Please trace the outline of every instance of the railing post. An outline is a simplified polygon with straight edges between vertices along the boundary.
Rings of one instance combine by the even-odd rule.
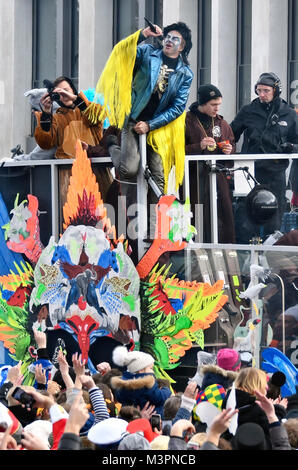
[[[138,228],[137,232],[138,236],[138,259],[141,259],[145,252],[145,240],[147,237],[147,198],[148,186],[144,176],[144,171],[146,167],[147,156],[146,153],[146,145],[147,135],[142,133],[139,137],[140,164],[137,179],[137,208]]]
[[[51,199],[52,221],[52,234],[54,237],[55,242],[59,242],[59,201],[58,178],[58,166],[53,163],[50,164],[51,178]]]
[[[217,177],[216,173],[211,171],[209,176],[210,180],[210,200],[211,222],[211,239],[212,243],[218,243],[218,226],[217,205]],[[212,166],[217,163],[215,162],[217,161],[212,161]]]

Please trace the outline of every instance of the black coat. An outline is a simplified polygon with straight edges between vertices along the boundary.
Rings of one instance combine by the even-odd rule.
[[[298,119],[295,110],[289,106],[287,102],[277,96],[269,105],[262,104],[258,97],[249,104],[242,107],[231,124],[236,142],[238,141],[242,133],[244,133],[244,138],[241,153],[246,154],[256,154],[285,153],[279,148],[282,143],[290,142],[294,144],[298,144]],[[271,171],[279,171],[286,168],[289,163],[288,159],[280,160],[274,160],[264,161],[265,166],[270,165]]]
[[[239,410],[238,415],[238,427],[245,423],[255,423],[261,426],[264,431],[265,436],[269,447],[271,446],[270,442],[269,423],[267,417],[265,413],[259,405],[255,403],[256,397],[251,395],[243,390],[236,389],[236,408]],[[228,431],[222,436],[230,441],[232,438],[232,434]],[[222,408],[225,409],[226,405],[230,392],[229,390],[223,402]],[[242,410],[241,408],[245,406]]]

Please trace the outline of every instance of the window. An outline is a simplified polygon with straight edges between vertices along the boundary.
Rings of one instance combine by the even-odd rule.
[[[289,0],[288,5],[288,103],[294,105],[298,110],[298,92],[297,94],[298,86],[298,32],[297,28],[298,20],[298,0]]]
[[[139,4],[138,0],[114,0],[114,6],[113,10],[114,14],[114,31],[113,35],[114,39],[114,45],[122,39],[128,36],[139,29],[138,27],[139,9]]]
[[[43,86],[43,79],[49,79],[54,80],[56,77],[56,70],[57,56],[56,52],[57,36],[57,30],[56,26],[57,20],[57,10],[55,1],[48,2],[47,0],[34,0],[33,5],[33,88],[39,88]]]
[[[114,44],[133,33],[139,29],[145,26],[144,17],[148,18],[153,23],[162,27],[163,5],[162,0],[114,0],[113,9],[114,14],[113,25],[113,38]]]
[[[33,0],[33,88],[43,87],[43,79],[53,80],[60,75],[65,75],[73,79],[76,86],[78,82],[78,31],[79,9],[78,0]]]
[[[237,111],[245,104],[249,103],[251,100],[251,34],[252,12],[252,0],[238,0],[237,9]]]
[[[199,0],[198,3],[198,86],[211,82],[211,12],[212,4],[211,0]]]
[[[54,81],[57,76],[64,75],[72,79],[76,88],[78,85],[78,67],[79,35],[78,31],[79,27],[79,4],[78,0],[33,0],[33,32],[32,71],[32,88],[43,88],[43,79]],[[35,124],[34,116],[32,114],[32,121],[31,130],[33,136]]]
[[[145,0],[145,15],[149,20],[155,24],[160,25],[158,26],[163,27],[163,1],[161,0]]]
[[[78,0],[64,0],[63,5],[63,58],[62,65],[63,75],[70,77],[73,81],[76,87],[78,87],[78,69],[79,47],[79,7]]]

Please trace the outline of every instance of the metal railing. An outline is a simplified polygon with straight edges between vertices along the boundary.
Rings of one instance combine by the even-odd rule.
[[[234,168],[246,166],[248,164],[253,165],[256,160],[289,159],[294,159],[298,158],[298,154],[272,154],[268,155],[262,154],[233,154],[226,156],[222,156],[218,155],[213,157],[212,156],[208,157],[200,155],[186,155],[185,158],[184,194],[184,198],[190,197],[190,189],[189,166],[189,162],[198,162],[202,161],[209,164],[211,167],[216,166],[216,162],[226,161],[230,158],[234,163]],[[210,187],[210,199],[211,221],[211,243],[218,243],[218,228],[217,205],[217,183],[216,172],[210,171],[209,177]],[[238,193],[237,196],[244,196],[248,193],[243,192],[242,194]],[[203,242],[200,232],[199,234],[199,242]],[[199,180],[198,182],[197,193],[199,190]],[[254,177],[254,169],[252,169],[253,175]]]
[[[50,195],[52,212],[51,215],[51,231],[56,241],[59,236],[59,227],[58,223],[59,209],[58,174],[59,167],[72,166],[73,159],[53,159],[48,160],[4,161],[0,163],[0,168],[27,167],[33,168],[39,166],[46,166],[50,168],[51,191]],[[234,162],[234,168],[240,166],[251,165],[258,159],[266,160],[277,159],[294,159],[298,158],[298,154],[273,154],[267,155],[237,154],[233,154],[229,156],[221,155],[212,156],[192,155],[185,155],[185,169],[183,190],[185,199],[190,196],[190,183],[189,166],[190,162],[203,162],[208,163],[211,167],[216,165],[216,162],[225,161],[229,158]],[[137,181],[137,203],[141,210],[138,210],[138,255],[139,259],[142,257],[148,245],[146,242],[147,226],[147,194],[148,184],[144,174],[144,169],[146,165],[146,135],[141,135],[139,141],[141,158],[139,171]],[[217,190],[217,180],[215,172],[210,171],[209,175],[211,223],[211,243],[218,244]],[[90,158],[92,164],[101,165],[111,164],[111,157],[101,157],[99,158]],[[203,243],[202,234],[202,230],[198,230],[198,236],[195,241],[199,243]],[[203,227],[204,221],[201,214],[199,220],[199,227]],[[198,179],[196,191],[198,192],[200,183]],[[30,176],[30,188],[32,187],[31,182],[31,172],[29,172]],[[18,188],[15,189],[17,194]]]

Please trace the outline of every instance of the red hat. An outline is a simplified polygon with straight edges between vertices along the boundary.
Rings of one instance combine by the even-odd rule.
[[[153,431],[150,423],[149,420],[142,418],[138,419],[136,419],[131,421],[128,425],[126,429],[126,431],[132,434],[136,432],[142,432],[144,436],[148,441],[149,443],[159,435]]]
[[[228,348],[223,348],[218,351],[217,356],[217,365],[223,369],[226,370],[235,371],[241,368],[241,359],[239,354],[236,350]]]

